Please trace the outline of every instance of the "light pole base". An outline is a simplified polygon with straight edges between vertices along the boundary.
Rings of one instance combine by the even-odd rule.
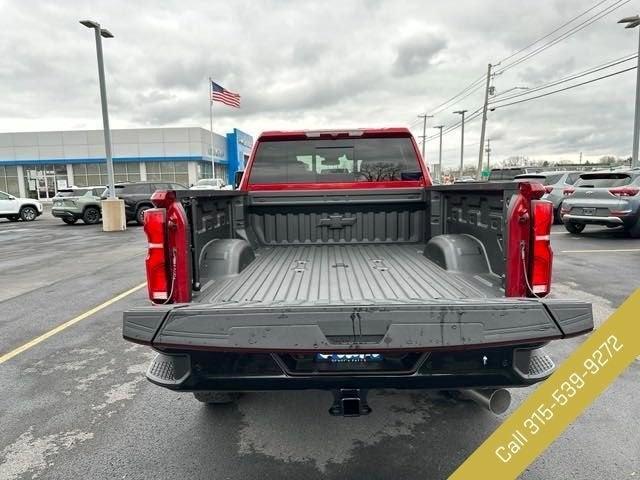
[[[124,203],[123,199],[113,198],[109,198],[101,201],[102,213],[102,219],[103,231],[107,232],[116,231],[122,231],[126,230],[126,219]]]

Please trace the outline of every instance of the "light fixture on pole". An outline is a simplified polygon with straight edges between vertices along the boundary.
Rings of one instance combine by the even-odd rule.
[[[103,231],[126,230],[126,223],[124,211],[124,202],[116,198],[114,182],[114,175],[111,142],[111,134],[109,124],[104,66],[102,46],[102,38],[114,38],[113,34],[108,30],[101,27],[99,23],[91,20],[81,20],[80,23],[86,27],[94,30],[95,36],[98,67],[99,83],[101,100],[104,134],[108,187],[108,199],[102,202]]]
[[[460,114],[462,118],[461,119],[461,142],[460,163],[460,168],[459,177],[462,177],[463,173],[464,163],[464,135],[465,117],[465,113],[469,110],[463,110],[453,111],[454,114]]]
[[[633,144],[632,157],[632,162],[631,167],[635,168],[639,166],[638,154],[639,144],[640,114],[640,36],[639,34],[638,55],[639,53],[638,59],[636,83],[635,111],[634,120]],[[640,25],[640,16],[637,15],[629,17],[625,17],[617,22],[626,24],[625,28],[629,29],[637,27]]]

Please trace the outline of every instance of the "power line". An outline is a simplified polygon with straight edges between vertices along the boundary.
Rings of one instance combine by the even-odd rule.
[[[595,66],[589,68],[583,71],[575,73],[554,81],[532,88],[520,93],[510,95],[496,100],[497,94],[489,104],[494,104],[516,98],[529,95],[534,92],[542,90],[579,78],[601,71],[637,58],[638,54],[630,54],[623,57]]]
[[[587,19],[549,42],[544,44],[518,59],[508,64],[495,73],[497,75],[501,74],[510,69],[539,54],[545,50],[565,39],[575,34],[590,25],[621,7],[631,0],[617,0],[617,1]]]
[[[588,9],[564,23],[552,31],[510,55],[500,60],[496,65],[498,65],[510,59],[526,50],[559,31],[573,22],[609,0],[602,0],[597,3]]]
[[[474,93],[483,86],[482,81],[478,82],[477,80],[468,87],[462,91],[457,95],[453,97],[448,101],[441,104],[434,109],[429,112],[434,115],[443,111],[464,99],[468,97]],[[450,101],[456,99],[454,103]],[[484,79],[484,74],[482,78],[480,81]],[[468,89],[472,86],[471,90]]]
[[[468,96],[480,86],[482,85],[482,80],[486,77],[483,75],[472,82],[455,95],[444,102],[438,105],[429,111],[425,112],[434,115],[444,110],[450,106],[449,104],[454,100],[459,101]],[[465,97],[459,98],[458,97],[468,92],[469,92]],[[468,91],[473,88],[474,90],[471,92]]]
[[[491,108],[492,111],[495,110],[513,105],[544,97],[556,93],[564,91],[584,85],[616,75],[630,71],[635,70],[637,66],[632,67],[615,72],[583,82],[549,92],[543,94],[513,102]]]

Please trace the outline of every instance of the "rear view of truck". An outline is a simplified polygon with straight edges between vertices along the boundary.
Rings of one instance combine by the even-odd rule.
[[[150,244],[146,262],[149,296],[154,305],[125,311],[123,333],[127,340],[151,346],[158,354],[146,373],[150,381],[172,390],[193,392],[199,400],[214,403],[233,400],[240,391],[319,389],[334,392],[330,413],[351,416],[370,412],[365,392],[374,388],[465,390],[468,395],[498,411],[504,407],[504,388],[530,385],[549,377],[555,366],[543,349],[547,342],[589,332],[593,327],[591,305],[577,301],[547,298],[551,287],[552,255],[549,236],[553,215],[551,203],[540,199],[545,189],[536,183],[483,183],[434,186],[409,131],[404,128],[321,132],[266,132],[258,139],[238,191],[157,191],[152,199],[156,208],[147,211],[144,228]]]

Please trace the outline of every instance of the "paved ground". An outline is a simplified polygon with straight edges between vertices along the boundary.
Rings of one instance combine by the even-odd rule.
[[[330,402],[329,394],[316,392],[248,394],[235,406],[209,410],[187,394],[175,394],[156,387],[144,380],[144,371],[151,355],[147,349],[121,341],[121,310],[146,303],[144,288],[88,317],[0,365],[0,479],[151,478],[227,479],[334,478],[339,479],[446,478],[502,421],[472,403],[458,403],[435,394],[382,392],[371,395],[372,416],[351,419],[331,418],[326,412]],[[103,234],[98,226],[68,225],[45,215],[31,224],[0,222],[0,356],[144,281],[143,263],[145,243],[141,228],[132,226],[124,233]],[[640,362],[636,362],[522,477],[528,479],[585,478],[618,479],[640,477],[640,435],[638,430]],[[598,321],[604,320],[640,283],[640,240],[631,240],[621,233],[593,227],[580,236],[568,235],[562,227],[554,227],[555,271],[554,295],[591,300]],[[580,340],[553,343],[550,349],[557,360],[567,356]],[[516,405],[529,391],[514,391]]]

